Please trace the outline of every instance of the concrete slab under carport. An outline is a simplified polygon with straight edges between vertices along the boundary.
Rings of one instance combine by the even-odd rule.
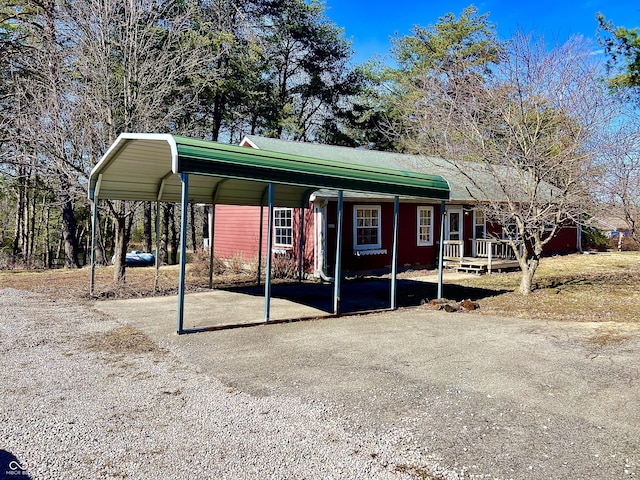
[[[185,303],[184,330],[193,332],[203,329],[235,328],[265,324],[262,314],[264,307],[264,286],[240,286],[187,294]],[[333,285],[327,283],[293,282],[272,285],[272,291],[270,323],[333,317]],[[176,332],[177,307],[174,296],[101,301],[96,304],[98,309],[118,317],[120,311],[134,312],[143,331]],[[365,278],[342,281],[341,310],[342,314],[358,314],[388,309],[390,305],[390,278]],[[437,296],[437,275],[428,275],[417,278],[405,278],[397,280],[397,303],[399,307],[416,307]],[[446,290],[450,299],[461,300],[472,295],[474,299],[493,293],[476,289],[467,291],[451,284]],[[452,273],[445,275],[446,279],[459,278],[464,275]]]
[[[205,292],[190,293],[186,295],[184,325],[186,330],[207,327],[220,327],[224,325],[239,326],[265,322],[260,318],[264,307],[264,297],[235,291],[221,290],[212,290]],[[176,334],[176,325],[177,305],[174,296],[156,297],[101,301],[96,303],[96,308],[101,311],[133,325],[148,334]],[[328,315],[325,311],[309,306],[302,305],[280,298],[271,298],[272,318],[276,321],[304,317],[314,318]]]

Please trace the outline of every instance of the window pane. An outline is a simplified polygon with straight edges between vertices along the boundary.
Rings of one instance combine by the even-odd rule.
[[[374,248],[380,245],[380,234],[379,227],[380,207],[357,207],[354,209],[355,215],[355,247],[369,246]]]
[[[293,242],[293,233],[292,208],[276,208],[274,211],[274,243],[278,245],[288,246],[292,246]]]
[[[418,238],[417,240],[419,245],[431,245],[433,240],[432,239],[432,215],[433,209],[430,207],[418,207]]]

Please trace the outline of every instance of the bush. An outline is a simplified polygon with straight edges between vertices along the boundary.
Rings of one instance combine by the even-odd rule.
[[[584,227],[582,231],[582,246],[584,250],[589,250],[604,251],[610,248],[609,244],[609,240],[602,231],[596,228],[590,227]]]
[[[210,255],[208,250],[201,249],[203,250],[197,250],[191,257],[190,268],[190,272],[196,276],[209,276],[210,260]],[[213,270],[214,274],[218,275],[224,273],[225,269],[225,264],[221,259],[214,255]]]
[[[290,253],[283,253],[281,254],[274,254],[272,264],[272,274],[273,278],[288,279],[295,279],[298,275],[298,265],[295,258]]]

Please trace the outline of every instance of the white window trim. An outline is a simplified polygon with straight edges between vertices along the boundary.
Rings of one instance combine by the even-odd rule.
[[[418,206],[416,215],[417,237],[417,246],[434,246],[434,207],[430,206]],[[420,236],[421,230],[420,232],[421,223],[420,225],[421,215],[420,217],[421,211],[430,211],[430,237],[428,241],[422,241]]]
[[[289,249],[293,248],[293,220],[294,216],[292,208],[276,207],[274,208],[273,223],[273,236],[274,246],[280,247],[280,249]],[[276,211],[290,211],[291,215],[291,227],[276,226]],[[290,228],[291,232],[291,244],[277,242],[277,238],[276,231],[277,228]]]
[[[381,205],[354,205],[353,210],[353,247],[354,251],[371,250],[381,250]],[[358,245],[357,243],[357,213],[358,209],[378,210],[378,216],[377,235],[378,241],[376,244]]]
[[[451,206],[446,209],[445,241],[451,241],[450,235],[451,231],[451,227],[450,216],[451,213],[459,213],[459,232],[460,240],[452,240],[461,242],[464,241],[464,212],[462,206]]]
[[[473,231],[474,239],[487,239],[487,226],[486,215],[484,215],[484,211],[483,211],[479,209],[474,209],[473,212]],[[477,214],[479,211],[483,213],[484,221],[482,225],[483,225],[483,237],[479,238],[476,235],[476,227],[480,225],[477,222]]]

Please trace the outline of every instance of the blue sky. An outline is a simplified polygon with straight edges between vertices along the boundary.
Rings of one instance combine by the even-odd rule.
[[[577,33],[595,40],[597,27],[596,12],[600,11],[617,26],[640,27],[640,2],[636,0],[596,0],[574,1],[560,0],[518,1],[490,0],[474,2],[468,1],[439,1],[431,0],[415,1],[397,0],[393,1],[369,0],[326,0],[326,15],[337,25],[344,28],[346,37],[352,41],[355,52],[354,60],[359,63],[376,54],[383,56],[388,54],[390,49],[389,36],[408,34],[413,25],[419,24],[425,26],[436,23],[440,17],[449,12],[458,14],[472,2],[481,13],[489,13],[489,18],[497,27],[498,35],[505,40],[517,30],[542,34],[549,43],[561,43]]]

